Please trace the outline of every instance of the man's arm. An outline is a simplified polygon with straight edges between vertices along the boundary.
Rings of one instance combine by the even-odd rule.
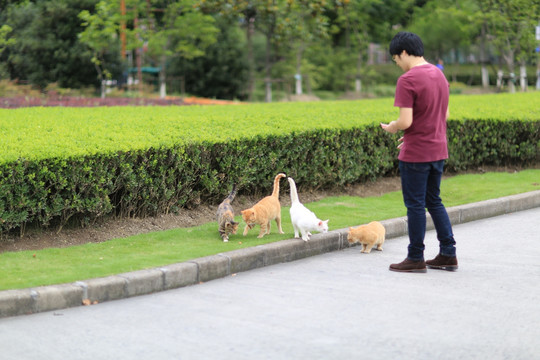
[[[386,131],[395,134],[399,130],[404,130],[408,128],[412,125],[413,117],[413,108],[406,108],[400,107],[400,113],[398,119],[389,123],[390,124],[385,124],[381,123],[381,127]],[[448,110],[447,113],[448,115]]]

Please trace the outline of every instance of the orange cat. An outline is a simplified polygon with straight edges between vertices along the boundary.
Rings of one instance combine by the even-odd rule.
[[[383,250],[382,246],[385,240],[385,229],[383,225],[377,221],[373,221],[366,225],[362,225],[356,228],[349,227],[348,237],[347,237],[349,244],[358,243],[362,245],[361,253],[370,253],[371,249],[376,245],[376,250],[382,251]]]
[[[280,234],[284,234],[281,225],[281,209],[279,199],[279,182],[281,178],[286,177],[282,172],[275,177],[272,195],[266,197],[261,200],[251,208],[241,211],[242,217],[246,225],[243,235],[246,236],[249,230],[253,228],[256,224],[260,224],[260,232],[257,238],[261,238],[266,234],[270,234],[271,220],[275,220],[277,224]]]

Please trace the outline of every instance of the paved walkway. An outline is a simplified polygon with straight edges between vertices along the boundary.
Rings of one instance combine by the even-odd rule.
[[[455,225],[454,232],[458,246],[459,270],[455,272],[430,270],[425,274],[407,274],[388,271],[388,264],[404,259],[408,238],[403,236],[387,240],[384,251],[361,255],[359,247],[348,248],[294,261],[237,273],[198,285],[86,307],[78,307],[30,315],[0,319],[0,359],[341,359],[540,359],[540,207],[531,209]],[[426,258],[438,253],[435,231],[429,231],[426,238]]]

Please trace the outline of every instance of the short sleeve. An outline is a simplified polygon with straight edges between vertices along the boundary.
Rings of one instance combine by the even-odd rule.
[[[404,76],[401,76],[397,82],[394,104],[395,107],[413,108],[414,102],[414,93],[412,85]]]

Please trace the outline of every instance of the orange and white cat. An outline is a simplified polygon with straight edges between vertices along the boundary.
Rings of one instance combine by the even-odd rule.
[[[383,250],[382,246],[385,240],[385,228],[380,222],[374,221],[368,224],[364,225],[354,228],[350,227],[349,230],[347,239],[349,244],[360,243],[362,247],[361,253],[370,253],[371,249],[376,245],[376,250],[382,251]]]
[[[247,235],[248,231],[258,224],[260,225],[260,230],[258,238],[262,238],[266,234],[270,234],[271,223],[272,219],[276,221],[280,234],[284,234],[281,224],[281,208],[279,200],[279,183],[281,178],[286,177],[282,172],[275,177],[272,195],[266,197],[262,199],[251,208],[241,211],[242,217],[246,225],[243,234],[245,236]]]

